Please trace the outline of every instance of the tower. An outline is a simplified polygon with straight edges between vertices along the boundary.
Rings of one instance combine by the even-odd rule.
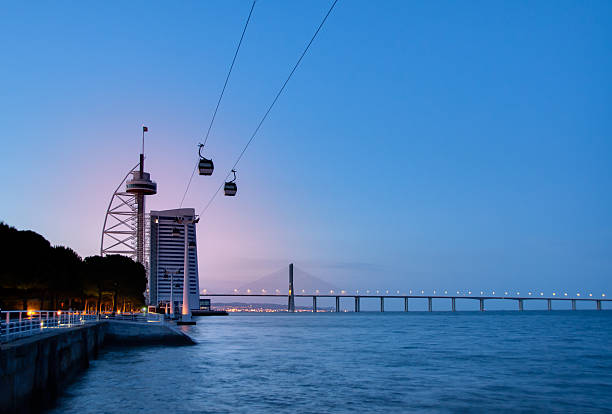
[[[147,229],[145,217],[145,196],[157,194],[157,184],[150,179],[150,174],[144,171],[144,133],[148,131],[147,127],[143,125],[142,136],[142,150],[139,161],[125,176],[115,190],[108,205],[103,226],[100,251],[100,255],[117,254],[125,255],[143,264],[149,278],[149,270],[146,245],[146,233]],[[148,288],[144,296],[149,300],[149,292]],[[126,183],[125,190],[122,188]],[[131,179],[127,180],[131,174]]]
[[[126,192],[130,194],[134,194],[136,203],[136,257],[138,262],[145,265],[145,250],[144,246],[145,240],[145,195],[154,195],[157,191],[157,184],[150,179],[150,174],[144,171],[144,135],[148,130],[147,126],[143,126],[142,139],[142,153],[140,154],[139,171],[132,171],[132,179],[128,180],[126,184]]]
[[[294,294],[293,281],[293,264],[292,262],[289,266],[289,287],[288,308],[288,312],[295,312]]]

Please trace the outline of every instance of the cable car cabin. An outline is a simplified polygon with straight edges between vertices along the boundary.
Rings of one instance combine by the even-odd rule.
[[[211,159],[207,159],[202,157],[199,162],[198,166],[200,175],[208,176],[212,175],[214,169],[214,165],[212,160]]]
[[[224,188],[225,197],[226,196],[235,196],[237,192],[237,187],[236,183],[232,182],[226,182]]]

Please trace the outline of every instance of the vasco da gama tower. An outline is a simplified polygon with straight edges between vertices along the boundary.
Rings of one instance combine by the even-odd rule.
[[[189,306],[197,309],[199,289],[195,224],[183,224],[195,220],[195,210],[187,208],[161,211],[152,211],[150,215],[146,215],[145,204],[146,196],[157,194],[157,184],[151,180],[150,174],[144,171],[145,152],[144,147],[144,135],[149,129],[143,125],[142,138],[142,150],[138,164],[127,173],[113,194],[107,209],[103,227],[100,252],[102,256],[112,254],[125,255],[143,264],[146,270],[148,282],[145,296],[148,304],[157,306],[168,304],[172,291],[175,305],[180,305],[183,301],[184,257],[187,250],[189,286]],[[187,241],[183,236],[187,227]]]

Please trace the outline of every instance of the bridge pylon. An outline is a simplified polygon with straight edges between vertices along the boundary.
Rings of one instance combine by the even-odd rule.
[[[293,264],[292,262],[289,266],[289,285],[288,306],[288,312],[295,312],[295,302],[294,300],[295,294],[293,286]]]

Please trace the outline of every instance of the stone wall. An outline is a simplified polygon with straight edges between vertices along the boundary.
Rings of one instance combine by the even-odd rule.
[[[88,367],[91,359],[97,358],[99,349],[106,343],[118,345],[191,345],[196,344],[190,337],[175,327],[167,324],[106,320],[68,329],[59,329],[17,340],[0,346],[0,414],[9,413],[36,413],[52,405],[59,394],[78,373]]]
[[[100,322],[73,328],[58,330],[14,341],[0,346],[0,413],[27,413],[38,412],[51,405],[61,390],[81,371],[87,368],[91,359],[97,358],[98,352],[104,341],[108,323]]]

